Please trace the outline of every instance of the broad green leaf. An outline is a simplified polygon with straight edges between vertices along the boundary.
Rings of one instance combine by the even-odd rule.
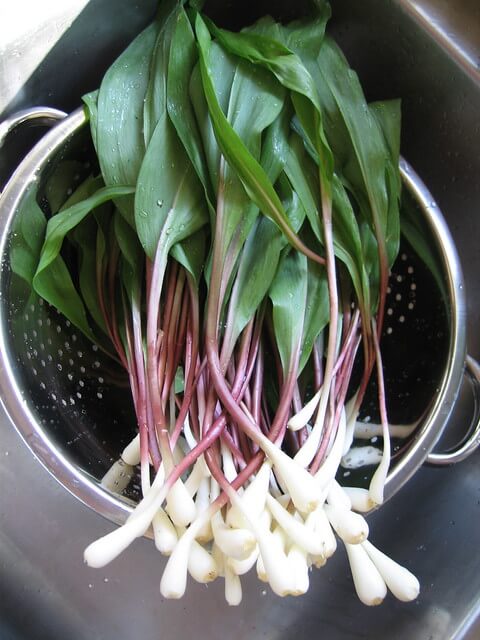
[[[279,34],[282,42],[286,43],[286,45],[304,61],[308,57],[315,58],[318,56],[325,34],[326,25],[331,15],[330,5],[326,2],[316,2],[315,12],[312,16],[296,20],[286,25],[278,24]]]
[[[305,253],[306,249],[290,227],[286,213],[279,198],[261,165],[254,158],[230,124],[225,116],[217,99],[212,81],[210,67],[211,42],[210,35],[202,19],[197,14],[196,23],[197,39],[199,43],[201,75],[209,110],[219,147],[229,163],[240,179],[249,197],[267,217],[271,218],[282,230],[293,246]]]
[[[10,238],[10,263],[12,271],[19,276],[31,287],[38,263],[44,239],[47,222],[45,215],[36,201],[37,191],[35,187],[31,187],[27,192],[13,220],[12,231]]]
[[[275,180],[284,161],[281,139],[284,135],[287,124],[285,115],[275,124],[283,106],[284,90],[268,72],[260,68],[256,68],[242,60],[234,62],[230,55],[226,56],[218,45],[213,44],[210,59],[212,63],[210,69],[211,84],[218,104],[222,106],[222,115],[248,151],[255,160],[265,162]],[[228,264],[225,269],[225,274],[230,274],[253,223],[259,212],[258,206],[252,202],[236,172],[228,163],[220,164],[220,149],[214,134],[208,131],[207,142],[214,152],[208,154],[211,175],[218,178],[217,192],[222,215],[215,218],[214,224],[217,225],[217,239],[223,259],[228,254]],[[208,115],[208,106],[204,104],[204,108]],[[210,261],[205,272],[209,273]],[[219,166],[211,166],[216,161]],[[273,131],[267,132],[271,125]]]
[[[144,257],[140,243],[137,235],[134,231],[117,212],[115,212],[114,223],[115,236],[119,246],[121,253],[133,270],[137,270],[142,271]]]
[[[33,281],[34,288],[38,295],[54,306],[62,313],[91,340],[95,339],[87,319],[85,308],[80,296],[75,287],[68,269],[60,253],[65,236],[70,232],[88,216],[92,210],[114,198],[120,198],[133,192],[132,187],[102,187],[93,195],[63,210],[48,221],[45,238],[36,272]],[[78,197],[75,193],[72,198]]]
[[[267,73],[243,62],[237,63],[217,45],[212,42],[209,69],[215,96],[224,116],[237,135],[257,161],[262,153],[262,163],[272,163],[268,169],[276,179],[282,161],[280,140],[285,128],[285,116],[276,126],[277,117],[283,105],[284,92],[275,80]],[[241,226],[242,231],[238,234],[237,243],[241,246],[258,211],[258,207],[252,203],[235,171],[227,163],[222,178],[226,228],[222,231],[222,241],[226,250],[232,237]],[[204,141],[211,178],[216,181],[215,190],[220,183],[219,169],[220,165],[220,149],[208,117],[208,109],[202,88],[197,86],[194,102],[198,120],[204,123]],[[262,134],[267,130],[261,152]],[[271,124],[274,130],[267,132]],[[202,96],[197,95],[200,88]]]
[[[399,208],[402,188],[400,170],[399,172],[400,152],[401,106],[400,100],[391,100],[389,101],[370,103],[369,108],[377,121],[383,133],[386,144],[390,154],[386,168],[386,180],[389,202],[386,241],[389,260],[391,267],[398,253],[400,241],[400,217]]]
[[[190,87],[190,78],[198,60],[198,56],[194,34],[186,13],[182,10],[178,15],[174,29],[170,51],[168,66],[167,89],[167,110],[170,117],[193,165],[209,199],[213,200],[207,166],[200,133],[189,93]]]
[[[318,80],[317,85],[325,114],[325,130],[330,143],[335,148],[339,174],[346,179],[360,205],[363,214],[378,234],[385,238],[387,230],[389,204],[385,177],[388,152],[380,129],[366,102],[357,74],[350,69],[342,53],[329,37],[325,37],[317,62],[316,72]]]
[[[192,276],[198,288],[206,259],[206,233],[203,227],[181,242],[174,245],[171,250],[171,256],[184,267]]]
[[[330,309],[327,278],[325,269],[312,261],[308,261],[308,283],[302,343],[299,367],[299,373],[303,370],[310,357],[315,341],[323,329],[327,326],[330,316]]]
[[[227,351],[231,352],[237,339],[265,297],[276,273],[282,247],[282,235],[278,227],[267,218],[262,216],[256,220],[244,245],[230,298],[229,315],[227,321],[227,332],[229,343]]]
[[[85,172],[84,166],[79,162],[72,160],[61,162],[45,185],[45,196],[50,207],[50,211],[54,214],[58,212],[79,184],[80,178]]]
[[[55,259],[59,255],[65,236],[76,226],[95,208],[115,198],[117,199],[132,194],[135,190],[131,187],[118,186],[114,187],[104,187],[99,189],[91,196],[82,201],[72,205],[55,215],[48,221],[45,240],[37,270],[36,277],[47,268]]]
[[[75,246],[78,257],[78,287],[80,295],[91,317],[102,332],[106,333],[105,322],[99,304],[97,284],[97,262],[104,259],[105,251],[104,227],[108,226],[111,215],[110,203],[108,202],[94,209],[93,215],[87,215],[67,236]],[[91,177],[86,179],[65,203],[64,208],[70,207],[83,201],[92,195],[104,185],[101,177]]]
[[[334,176],[333,187],[333,215],[334,245],[335,253],[348,269],[356,294],[363,307],[369,310],[369,291],[364,288],[365,281],[362,277],[364,266],[360,232],[354,212],[346,191],[338,177]]]
[[[198,123],[213,192],[216,194],[218,188],[221,151],[217,142],[209,114],[209,110],[203,87],[200,65],[196,64],[190,80],[189,93],[196,119]],[[231,89],[236,68],[235,60],[218,45],[212,42],[210,58],[210,73],[218,102],[223,114],[227,113]]]
[[[203,226],[208,221],[208,215],[203,188],[177,135],[174,127],[165,111],[158,123],[149,145],[140,171],[135,198],[135,224],[142,247],[150,258],[154,259],[159,243],[167,253],[173,245],[183,240]]]
[[[337,176],[334,174],[332,182],[333,210],[333,238],[335,254],[347,267],[359,300],[364,301],[368,309],[368,290],[365,289],[361,274],[364,268],[360,234],[354,212],[346,191]],[[317,239],[323,244],[323,233],[321,225],[318,180],[314,170],[314,164],[297,135],[293,133],[292,137],[289,156],[285,171],[292,186],[299,196],[306,211],[312,229]]]
[[[316,86],[311,75],[299,56],[281,42],[265,35],[265,31],[261,34],[250,32],[235,33],[219,29],[208,20],[209,28],[221,44],[234,54],[244,58],[255,64],[261,65],[269,69],[283,86],[292,91],[292,100],[298,117],[303,127],[320,158],[319,169],[322,176],[322,188],[329,190],[333,169],[333,156],[323,130],[321,109]],[[282,36],[282,30],[273,25],[270,31],[275,35]],[[287,41],[294,38],[288,32],[283,34]],[[324,31],[319,30],[320,37]]]
[[[160,4],[159,13],[156,19],[157,31],[155,42],[151,56],[148,81],[143,108],[143,131],[145,144],[147,148],[156,126],[165,111],[167,103],[167,79],[172,39],[178,18],[182,9],[180,0],[163,0]],[[180,47],[184,43],[178,43]]]
[[[359,219],[358,223],[362,246],[362,253],[363,257],[364,271],[367,275],[367,282],[364,286],[364,290],[368,290],[370,294],[370,310],[373,312],[377,308],[379,296],[379,285],[380,281],[379,274],[378,246],[376,238],[370,224],[364,219]]]
[[[239,264],[230,298],[227,326],[225,337],[229,342],[228,351],[231,352],[237,339],[242,331],[253,316],[266,296],[275,275],[282,250],[288,245],[286,238],[274,223],[262,215],[255,222],[243,247],[239,260]],[[297,195],[291,188],[287,180],[280,178],[279,183],[279,191],[293,229],[297,233],[302,225],[305,218],[305,211]]]
[[[431,237],[431,232],[427,226],[423,215],[418,205],[409,193],[405,192],[402,199],[401,218],[401,229],[402,233],[415,252],[428,268],[435,280],[444,301],[448,299],[445,283],[445,279],[441,262],[436,249],[432,244]]]
[[[318,106],[318,95],[311,76],[298,57],[287,47],[280,42],[265,35],[245,31],[237,33],[218,28],[207,18],[208,29],[218,42],[230,52],[255,64],[261,65],[269,69],[277,78],[281,84],[287,88],[308,98],[313,104]]]
[[[285,379],[297,365],[300,355],[304,324],[304,314],[307,303],[308,277],[307,258],[295,250],[283,255],[274,280],[268,293],[273,305],[273,322],[277,345]]]
[[[84,108],[90,125],[90,130],[93,143],[98,155],[97,140],[97,134],[98,112],[98,97],[99,91],[98,89],[87,94],[82,97],[82,101],[84,102],[85,106]]]
[[[60,257],[50,264],[49,269],[36,274],[34,281],[34,288],[37,294],[53,306],[69,320],[93,342],[97,342],[87,318],[84,304],[76,289],[71,277],[70,273],[64,261]]]
[[[270,74],[241,60],[237,65],[232,84],[226,117],[231,126],[253,158],[259,162],[261,158],[261,145],[263,132],[276,120],[283,106],[284,90]],[[232,241],[235,243],[237,253],[243,244],[259,211],[255,203],[252,203],[241,181],[228,162],[225,166],[223,194],[224,202],[224,216],[222,234],[223,245],[226,251]],[[270,166],[269,170],[278,174],[278,166]],[[265,153],[271,155],[266,148]],[[263,161],[271,160],[265,157]],[[278,158],[279,163],[283,160]]]
[[[88,216],[75,228],[72,235],[72,239],[76,246],[79,261],[78,270],[78,285],[81,296],[88,312],[98,327],[106,334],[106,329],[105,322],[99,305],[97,285],[97,275],[96,271],[97,265],[97,234],[103,232],[98,225],[94,216]]]
[[[154,24],[145,29],[116,60],[106,73],[100,87],[97,106],[98,107],[96,133],[91,135],[96,142],[97,152],[102,173],[107,186],[123,185],[135,186],[140,168],[145,152],[145,146],[143,132],[143,118],[144,100],[148,82],[150,61],[158,27]],[[128,221],[133,225],[133,197],[118,201],[117,205]]]
[[[140,244],[138,236],[128,223],[124,220],[123,216],[116,211],[114,217],[114,234],[119,247],[122,258],[122,265],[121,272],[126,294],[130,300],[135,299],[139,300],[145,261],[145,255]]]
[[[90,174],[83,181],[68,197],[62,204],[61,208],[53,215],[57,215],[65,210],[83,202],[95,194],[96,192],[105,187],[103,180],[101,176],[94,176]]]
[[[389,267],[391,268],[398,254],[400,243],[400,197],[401,191],[398,186],[398,164],[394,165],[391,161],[388,160],[386,170],[386,184],[388,195],[388,201],[387,224],[385,240],[387,251]]]
[[[305,208],[297,193],[292,187],[285,174],[281,174],[277,182],[277,189],[283,205],[288,217],[293,230],[297,233],[299,233],[307,216]],[[282,248],[286,248],[288,245],[288,241],[282,233]]]
[[[287,101],[283,105],[282,111],[270,126],[265,130],[262,140],[262,147],[260,163],[272,184],[275,184],[279,176],[287,163],[289,152],[290,122],[291,118],[291,108]]]
[[[281,26],[278,22],[274,20],[272,16],[268,15],[260,18],[253,24],[242,29],[245,34],[252,33],[261,36],[266,36],[275,40],[279,40],[279,30]],[[213,29],[217,28],[216,25],[212,25]],[[210,26],[211,22],[207,22],[207,26]]]
[[[321,214],[320,189],[318,177],[318,173],[314,164],[308,155],[302,142],[297,134],[293,133],[290,138],[290,148],[285,168],[285,172],[294,190],[298,195],[306,212],[308,219],[317,239],[323,244],[323,236],[321,220]]]
[[[401,192],[401,177],[398,169],[400,158],[401,111],[401,101],[397,99],[393,100],[373,102],[369,104],[369,109],[377,121],[382,131],[390,156],[391,161],[397,170],[396,173],[398,191]]]

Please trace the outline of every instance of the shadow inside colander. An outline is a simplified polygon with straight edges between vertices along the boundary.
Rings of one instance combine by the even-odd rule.
[[[31,285],[43,241],[47,219],[52,209],[57,210],[76,186],[91,173],[97,171],[95,156],[88,129],[84,127],[77,135],[67,141],[60,151],[52,156],[38,178],[28,186],[16,213],[9,238],[8,261],[2,269],[3,319],[8,323],[6,348],[16,385],[36,422],[35,428],[52,449],[46,453],[34,451],[41,458],[59,453],[92,481],[99,482],[136,433],[136,423],[126,371],[97,345],[93,344],[68,320],[34,293]],[[123,495],[130,500],[138,501],[139,489],[135,474]]]
[[[14,353],[16,383],[38,423],[38,428],[46,435],[51,446],[92,479],[99,482],[135,434],[136,422],[129,390],[128,379],[124,371],[95,345],[91,344],[69,321],[42,300],[31,295],[26,305],[17,300],[11,307],[11,346]],[[135,478],[123,495],[134,500],[138,499],[138,487]]]
[[[425,417],[441,389],[448,362],[451,336],[451,311],[445,285],[447,277],[443,263],[421,207],[405,187],[402,192],[401,220],[402,234],[399,253],[391,271],[387,293],[385,318],[381,340],[381,349],[389,425],[396,425],[396,433],[404,431],[404,437],[393,437],[391,443],[392,456],[391,469],[401,460],[403,454],[407,452],[417,432],[422,429]],[[362,456],[351,457],[352,465],[348,453],[344,459],[344,465],[339,471],[339,481],[346,485],[367,487],[376,466],[366,465],[356,469],[356,464],[362,462]],[[371,377],[358,421],[367,425],[380,423],[377,378],[374,370]],[[365,459],[376,459],[383,447],[383,439],[379,434],[367,439],[355,438],[352,447],[361,447]],[[351,381],[352,392],[357,388],[362,371],[363,361],[360,353]]]

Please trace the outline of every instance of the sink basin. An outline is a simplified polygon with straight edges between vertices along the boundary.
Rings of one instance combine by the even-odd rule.
[[[381,607],[371,610],[360,604],[355,597],[346,558],[341,549],[324,569],[312,575],[310,593],[299,599],[278,599],[252,575],[244,581],[244,602],[235,610],[224,606],[221,582],[207,587],[191,584],[183,601],[162,601],[158,586],[164,561],[148,541],[138,540],[127,553],[100,572],[82,564],[82,551],[89,542],[110,530],[112,525],[82,505],[51,477],[26,448],[0,408],[0,566],[0,637],[7,640],[21,638],[159,638],[166,640],[185,637],[251,639],[327,638],[331,640],[363,639],[475,639],[480,637],[480,555],[478,551],[480,504],[479,453],[454,468],[422,468],[405,488],[369,519],[373,542],[418,575],[423,589],[417,601],[406,606],[389,597]],[[445,216],[460,253],[468,300],[468,350],[475,358],[480,356],[480,297],[478,240],[480,236],[480,123],[480,5],[466,0],[332,0],[333,17],[329,27],[361,79],[369,99],[402,97],[403,109],[402,152],[425,182]],[[82,94],[96,87],[109,63],[154,14],[156,1],[87,0],[46,1],[32,28],[26,19],[31,1],[17,0],[3,20],[0,57],[0,119],[18,109],[40,103],[69,111],[78,106]],[[0,154],[0,178],[7,174],[36,134],[30,130],[14,135]],[[468,420],[471,398],[466,387],[443,446],[451,444]],[[252,4],[252,10],[270,4],[264,0]],[[227,15],[236,3],[224,2]]]

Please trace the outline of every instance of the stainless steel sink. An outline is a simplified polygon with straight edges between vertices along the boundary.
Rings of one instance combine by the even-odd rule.
[[[186,598],[178,602],[163,601],[158,588],[163,560],[148,541],[140,541],[112,565],[99,572],[82,564],[83,547],[113,526],[79,503],[46,472],[23,443],[0,408],[0,639],[133,638],[170,640],[176,638],[288,639],[292,638],[363,639],[477,640],[480,636],[480,494],[479,453],[454,468],[422,468],[398,495],[369,518],[373,541],[418,574],[423,587],[418,601],[408,605],[389,599],[379,608],[367,609],[356,600],[346,559],[342,551],[312,577],[309,594],[299,599],[278,599],[253,577],[244,583],[244,601],[239,609],[228,609],[223,603],[222,585],[189,585]],[[473,357],[480,357],[480,249],[480,5],[477,0],[332,0],[333,16],[331,29],[360,75],[369,99],[401,97],[403,102],[402,152],[430,189],[447,220],[461,256],[468,298],[468,348]],[[96,87],[110,61],[155,13],[155,0],[88,0],[44,1],[39,17],[32,0],[19,0],[0,10],[0,119],[17,109],[36,104],[46,104],[69,111],[79,105],[81,94]],[[0,178],[4,178],[39,132],[30,130],[13,136],[0,152]],[[467,384],[443,446],[451,444],[468,422],[471,400]],[[256,7],[267,2],[245,3]]]

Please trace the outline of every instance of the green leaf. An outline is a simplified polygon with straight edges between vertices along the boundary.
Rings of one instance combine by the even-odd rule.
[[[401,187],[398,186],[398,164],[394,166],[392,162],[388,161],[386,169],[386,183],[388,195],[387,227],[385,240],[389,266],[391,268],[398,254],[400,243],[400,201]]]
[[[402,188],[401,177],[399,169],[400,157],[401,104],[399,100],[389,100],[391,101],[376,102],[369,105],[371,111],[378,123],[383,133],[385,142],[390,154],[386,168],[386,180],[389,202],[386,241],[389,264],[391,268],[399,250],[400,240],[400,214],[399,210]]]
[[[311,226],[317,239],[323,244],[323,235],[320,214],[321,209],[319,180],[315,165],[309,157],[301,140],[294,132],[290,138],[290,148],[285,168],[285,172],[294,190],[298,195],[305,210]]]
[[[92,210],[114,198],[120,198],[133,192],[132,187],[103,187],[91,196],[80,202],[73,204],[54,216],[48,221],[45,238],[36,272],[33,281],[34,288],[38,295],[54,306],[88,337],[94,341],[94,336],[87,319],[84,305],[75,287],[68,269],[60,253],[65,236],[70,232],[88,216]],[[72,198],[78,197],[75,193]]]
[[[76,226],[95,208],[115,198],[120,198],[132,194],[135,190],[131,187],[118,186],[114,187],[104,187],[99,189],[91,196],[63,210],[51,218],[48,222],[45,241],[42,250],[41,256],[36,275],[37,276],[49,266],[59,254],[65,236]]]
[[[400,193],[402,184],[400,173],[398,170],[400,159],[401,125],[401,102],[398,98],[394,100],[382,101],[373,102],[369,104],[370,111],[377,121],[383,134],[385,142],[389,151],[391,162],[397,170],[396,175],[398,192]]]
[[[146,90],[143,111],[143,130],[145,146],[147,148],[159,119],[163,116],[166,109],[167,99],[167,76],[172,40],[178,17],[181,10],[181,3],[177,0],[165,0],[160,3],[158,15],[156,19],[157,31],[156,38],[151,57],[148,83]],[[182,84],[186,84],[184,80]]]
[[[269,69],[283,86],[292,91],[292,101],[299,119],[303,127],[320,158],[319,169],[322,179],[322,188],[329,194],[330,184],[333,172],[333,156],[323,130],[321,109],[316,86],[310,73],[299,56],[290,49],[285,44],[265,35],[266,30],[261,34],[250,32],[235,33],[219,29],[209,21],[209,28],[221,44],[234,54],[244,58],[255,64],[261,65]],[[282,31],[278,26],[272,25],[270,32],[284,38],[286,42],[296,42],[299,37],[294,32],[290,33],[286,30]],[[320,44],[322,38],[326,19],[322,19],[323,28],[317,30],[317,37]]]
[[[97,134],[98,112],[98,97],[99,91],[98,89],[83,96],[82,99],[85,105],[85,110],[87,118],[90,124],[90,130],[93,143],[98,155],[97,140]]]
[[[167,108],[169,116],[205,190],[206,195],[212,202],[213,196],[207,166],[200,133],[189,93],[190,85],[186,80],[190,78],[198,60],[198,56],[194,34],[186,13],[182,10],[177,17],[171,44],[168,67],[167,90]]]
[[[171,250],[171,256],[184,267],[192,276],[197,287],[199,286],[206,258],[206,233],[203,227],[181,242],[174,245]]]
[[[284,91],[270,74],[243,61],[236,62],[213,42],[210,55],[210,75],[216,99],[222,110],[222,114],[243,144],[255,159],[269,164],[268,170],[275,179],[281,169],[282,159],[281,136],[285,134],[286,117],[277,118],[283,106]],[[238,252],[244,241],[258,212],[258,207],[250,200],[241,181],[229,164],[225,165],[223,176],[219,175],[218,169],[220,165],[220,151],[214,132],[207,128],[206,140],[207,144],[210,174],[212,178],[222,182],[222,204],[224,211],[221,239],[224,253],[227,249],[233,238],[237,248],[230,248],[234,252]],[[208,115],[208,107],[205,103],[201,105],[197,97],[197,107],[203,111],[202,120]],[[263,146],[262,137],[266,130]],[[273,130],[268,132],[271,125]]]
[[[12,271],[23,279],[28,285],[32,286],[44,239],[47,222],[46,217],[36,201],[37,191],[35,186],[29,188],[13,220],[12,231],[10,238],[10,263]]]
[[[221,151],[217,142],[209,114],[209,110],[203,87],[200,65],[196,64],[190,80],[189,94],[198,124],[213,192],[216,194],[219,186],[219,175]],[[218,45],[211,43],[210,73],[217,98],[222,113],[227,113],[231,89],[236,68],[235,60]]]
[[[276,339],[285,379],[298,364],[304,327],[304,313],[307,302],[308,280],[307,259],[301,254],[295,250],[283,255],[275,278],[270,288],[269,294],[273,307],[273,322]]]
[[[330,316],[330,310],[327,277],[325,269],[312,261],[308,261],[308,283],[302,343],[299,366],[299,375],[310,358],[315,341],[323,329],[327,326]]]
[[[134,231],[117,212],[115,212],[114,219],[114,224],[115,236],[119,246],[121,253],[133,270],[138,270],[142,271],[144,258],[143,252],[137,235]]]
[[[326,25],[331,15],[330,5],[326,2],[316,2],[317,7],[313,16],[302,18],[286,25],[278,24],[279,34],[282,42],[285,42],[289,49],[296,53],[303,61],[308,57],[316,59],[318,55],[324,39]]]
[[[262,140],[262,147],[260,163],[272,184],[275,184],[286,164],[288,159],[289,151],[290,123],[292,110],[287,100],[283,106],[282,110],[278,116],[269,127],[265,130]]]
[[[338,177],[334,174],[332,182],[333,214],[333,238],[335,255],[346,265],[352,279],[355,290],[360,301],[365,301],[368,309],[368,289],[365,291],[365,283],[362,279],[363,258],[360,234],[355,215],[347,193]],[[312,229],[317,239],[323,244],[323,234],[319,212],[320,208],[318,178],[312,161],[300,139],[296,134],[292,134],[289,156],[285,171],[292,186],[300,198],[304,207]]]
[[[369,291],[370,299],[370,311],[374,312],[378,304],[379,290],[379,281],[380,283],[379,272],[378,247],[376,238],[370,224],[365,220],[360,218],[358,223],[359,227],[362,245],[362,251],[364,268],[362,276],[363,280],[365,273],[367,279],[364,283],[363,289]]]
[[[98,95],[98,108],[96,133],[91,135],[96,142],[99,161],[106,186],[124,185],[135,186],[140,168],[145,152],[145,146],[143,132],[143,118],[144,100],[148,82],[150,61],[158,27],[154,24],[146,28],[115,61],[104,76]],[[116,203],[127,220],[133,225],[133,198],[126,198]]]
[[[78,287],[81,298],[90,316],[103,333],[107,333],[106,326],[99,302],[97,284],[97,264],[105,261],[106,251],[106,237],[110,224],[112,212],[109,201],[93,210],[92,215],[88,215],[66,236],[74,244],[78,258]],[[96,178],[90,177],[75,191],[65,205],[65,207],[79,203],[92,195],[104,185],[101,177]]]
[[[210,54],[211,65],[210,70],[211,83],[217,103],[221,106],[224,119],[254,159],[265,163],[274,180],[277,176],[285,160],[282,156],[286,153],[282,141],[288,125],[286,112],[279,118],[283,108],[284,90],[269,73],[260,68],[256,68],[242,60],[234,61],[230,55],[226,55],[219,46],[213,43]],[[259,212],[258,206],[252,202],[236,172],[226,160],[221,174],[220,150],[208,116],[208,107],[203,96],[203,105],[197,96],[197,111],[200,107],[207,120],[207,147],[212,152],[207,152],[210,174],[218,180],[217,188],[222,214],[212,220],[212,224],[218,225],[216,236],[223,260],[228,253],[229,269],[233,269],[239,253]],[[208,275],[210,268],[210,260],[205,271]],[[218,162],[218,166],[211,165]]]
[[[297,233],[299,233],[306,218],[306,210],[300,198],[297,193],[292,187],[285,174],[281,174],[277,182],[277,187],[279,195],[280,196],[293,230]],[[282,233],[282,248],[286,248],[288,245],[288,241]]]
[[[174,392],[176,395],[183,392],[185,387],[185,383],[184,372],[182,368],[178,367],[175,375],[174,384]]]
[[[217,28],[211,21],[207,19],[208,29],[218,42],[230,52],[253,63],[264,66],[272,72],[283,86],[308,98],[313,104],[318,105],[318,95],[312,78],[298,57],[287,47],[273,38],[246,31],[237,33]]]
[[[325,37],[317,62],[317,70],[319,94],[325,114],[325,130],[331,145],[335,148],[339,175],[345,178],[359,203],[363,213],[374,229],[384,237],[387,231],[388,215],[388,196],[385,175],[388,152],[380,129],[366,102],[357,74],[350,69],[342,53],[329,37]]]
[[[333,187],[333,233],[335,254],[346,266],[350,275],[358,299],[364,309],[369,309],[369,288],[364,286],[369,280],[363,277],[365,269],[362,250],[362,244],[359,227],[350,201],[347,192],[338,177],[334,176]]]
[[[306,249],[291,229],[286,212],[267,175],[259,163],[249,151],[226,118],[217,99],[212,81],[210,68],[211,50],[211,42],[209,33],[202,19],[197,14],[196,25],[196,31],[200,54],[200,67],[205,94],[216,137],[220,148],[230,166],[235,171],[242,182],[248,196],[266,216],[273,220],[285,234],[292,245],[300,250],[305,251]]]
[[[45,195],[51,210],[53,214],[57,213],[64,204],[75,187],[78,183],[81,176],[85,170],[81,162],[71,160],[60,163],[45,185]]]
[[[229,342],[228,350],[232,351],[235,343],[240,334],[262,303],[270,287],[276,272],[282,250],[288,245],[287,240],[275,224],[263,216],[256,220],[243,247],[239,260],[239,264],[230,298],[226,336]],[[279,191],[293,229],[296,233],[301,227],[305,218],[305,211],[297,195],[292,189],[285,178],[279,178]]]
[[[281,231],[267,218],[261,217],[256,220],[243,248],[230,299],[230,310],[227,322],[229,326],[229,351],[231,351],[239,335],[253,316],[266,295],[275,275],[283,245]]]
[[[139,239],[149,258],[154,259],[159,243],[168,252],[170,248],[202,227],[208,221],[208,213],[202,186],[165,110],[158,123],[149,145],[140,171],[135,198],[135,223]]]
[[[443,300],[447,302],[448,298],[445,283],[445,277],[443,271],[442,262],[435,247],[431,244],[431,232],[428,228],[423,215],[418,204],[407,191],[405,192],[402,199],[401,218],[401,229],[402,233],[415,252],[428,268],[434,278],[440,292]]]
[[[114,234],[119,247],[122,258],[122,264],[121,273],[126,294],[130,300],[134,299],[139,300],[145,263],[145,255],[140,244],[138,236],[117,210],[114,215]]]
[[[226,117],[232,128],[253,158],[259,162],[263,150],[261,145],[263,132],[276,120],[283,106],[284,92],[282,88],[270,74],[243,61],[239,61],[233,79]],[[228,163],[225,167],[223,196],[224,200],[224,224],[222,232],[222,240],[225,250],[233,240],[236,244],[236,252],[242,246],[259,211],[255,203],[252,203],[241,181]],[[263,162],[269,162],[271,172],[278,173],[278,166],[273,166],[269,151],[266,147]],[[277,162],[283,162],[280,157]]]
[[[37,294],[53,306],[69,320],[92,341],[95,341],[95,337],[89,324],[84,305],[75,287],[68,269],[64,261],[60,257],[51,263],[48,269],[36,274],[34,281],[34,288]]]
[[[93,320],[103,333],[107,333],[104,319],[99,304],[97,288],[97,276],[96,272],[97,262],[97,234],[103,234],[103,230],[99,226],[94,216],[88,216],[73,230],[72,239],[76,246],[79,261],[78,270],[78,287],[85,306]]]

